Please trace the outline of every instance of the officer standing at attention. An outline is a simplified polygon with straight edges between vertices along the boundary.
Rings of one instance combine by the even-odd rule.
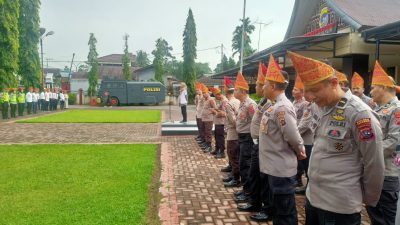
[[[42,111],[46,111],[44,110],[45,98],[45,90],[46,90],[44,87],[40,94],[39,103],[39,109]]]
[[[18,110],[18,116],[23,116],[25,105],[25,93],[23,91],[23,87],[19,87],[18,96],[17,94]]]
[[[251,163],[251,154],[253,145],[253,141],[250,132],[250,127],[252,119],[256,109],[257,105],[254,100],[251,99],[248,94],[249,90],[249,86],[247,82],[241,72],[239,71],[236,79],[235,86],[235,97],[240,101],[240,105],[239,109],[237,113],[236,128],[239,138],[240,153],[239,158],[239,162],[241,182],[243,183],[243,191],[242,195],[237,196],[234,198],[237,203],[245,202],[249,199],[246,193],[250,193],[250,184],[248,181],[249,171]]]
[[[226,97],[222,94],[220,89],[218,88],[211,87],[210,89],[213,94],[215,98],[216,107],[212,110],[214,117],[213,124],[214,122],[214,130],[215,148],[214,150],[210,152],[217,159],[226,157],[224,153],[225,149],[225,132],[224,127],[226,115],[225,111],[227,103],[227,101]]]
[[[39,92],[38,94],[39,89],[35,87],[34,90],[34,92],[32,94],[32,112],[33,114],[37,114],[38,105],[39,97]]]
[[[362,77],[356,72],[354,72],[351,83],[352,93],[357,96],[365,103],[373,109],[376,107],[376,103],[369,97],[364,94],[364,81]]]
[[[260,170],[263,183],[263,201],[265,209],[263,218],[258,219],[257,214],[251,218],[260,221],[265,221],[273,214],[272,219],[274,225],[298,225],[298,220],[295,199],[294,179],[297,172],[297,160],[306,158],[303,141],[297,128],[297,123],[295,109],[293,105],[284,93],[289,84],[289,79],[288,75],[285,71],[281,71],[279,67],[275,62],[274,58],[271,54],[266,76],[266,80],[263,88],[264,92],[264,97],[268,99],[272,102],[271,106],[266,109],[261,121],[260,130]]]
[[[300,122],[300,121],[303,116],[305,109],[308,104],[304,97],[304,86],[299,76],[297,76],[295,82],[294,89],[293,87],[292,93],[295,99],[294,98],[293,104],[295,108],[297,123],[298,126]],[[298,187],[303,187],[302,176],[305,170],[304,167],[304,163],[303,165],[304,160],[299,160],[298,162],[298,166],[296,178],[296,186]]]
[[[234,97],[234,85],[232,80],[228,77],[224,77],[224,90],[226,97],[228,101],[226,109],[226,121],[225,125],[227,134],[226,141],[227,139],[227,153],[229,161],[229,165],[221,169],[221,172],[228,172],[232,173],[228,177],[223,179],[224,185],[226,187],[236,187],[240,185],[240,180],[239,157],[239,152],[240,150],[238,142],[238,134],[236,130],[236,116],[240,105],[240,101]]]
[[[313,115],[314,144],[310,159],[309,172],[308,170],[309,181],[306,192],[306,225],[324,225],[328,223],[340,225],[359,225],[361,221],[361,211],[364,203],[368,206],[375,206],[379,199],[383,183],[384,166],[382,146],[382,133],[379,123],[374,114],[361,100],[349,91],[345,92],[341,89],[337,75],[332,67],[324,63],[289,51],[288,55],[291,60],[297,73],[301,78],[305,86],[305,98],[316,103],[321,109],[321,113]]]
[[[11,88],[10,91],[10,110],[11,118],[16,118],[17,104],[17,96],[15,92],[16,89],[15,88]]]
[[[205,143],[204,125],[202,119],[202,112],[204,108],[205,97],[203,91],[207,91],[208,92],[207,88],[203,85],[205,84],[200,83],[199,86],[201,94],[199,101],[196,108],[196,116],[198,117],[199,127],[199,139],[196,140],[200,147],[206,144]]]
[[[34,88],[30,87],[29,86],[28,91],[26,94],[27,111],[28,114],[31,114],[32,110],[32,96],[33,98],[32,93],[33,95],[32,91],[33,89]]]
[[[199,134],[198,135],[195,139],[196,141],[200,141],[202,140],[201,133],[201,114],[199,114],[200,110],[200,102],[202,98],[201,87],[202,87],[200,82],[196,82],[195,85],[195,89],[196,95],[195,93],[195,98],[194,102],[196,107],[196,123],[198,130]]]
[[[395,225],[395,221],[399,189],[399,184],[398,169],[393,163],[393,158],[396,154],[396,147],[400,142],[400,102],[396,96],[396,86],[394,81],[384,70],[381,66],[377,60],[372,77],[371,94],[374,101],[379,105],[374,109],[378,114],[381,127],[383,134],[383,149],[385,165],[383,188],[378,203],[376,207],[370,206],[367,207],[367,211],[371,219],[372,225]]]
[[[246,211],[250,212],[255,211],[259,211],[261,208],[261,196],[260,177],[259,154],[259,134],[261,118],[263,114],[265,109],[271,104],[266,98],[261,98],[258,104],[251,122],[250,129],[251,136],[254,143],[251,154],[251,163],[249,171],[249,194],[248,203],[244,205],[239,205],[238,208],[241,211]],[[265,80],[265,74],[267,71],[267,69],[263,63],[259,61],[258,75],[256,83],[256,95],[259,97],[263,97],[263,87]]]
[[[10,99],[9,95],[8,88],[4,88],[2,94],[1,100],[2,106],[2,118],[5,119],[9,119],[8,115],[9,103]]]
[[[204,153],[207,153],[212,151],[212,145],[211,147],[212,137],[212,131],[214,116],[212,113],[212,109],[216,108],[215,100],[210,97],[209,90],[204,84],[203,86],[203,91],[204,103],[201,118],[202,116],[202,121],[204,132],[205,141],[203,145],[200,147],[202,148]]]

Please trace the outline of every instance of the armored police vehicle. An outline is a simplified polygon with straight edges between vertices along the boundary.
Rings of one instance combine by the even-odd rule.
[[[140,82],[134,81],[112,80],[103,80],[98,91],[98,95],[104,104],[107,104],[113,106],[121,105],[138,104],[144,104],[148,105],[153,104],[158,104],[165,101],[165,88],[163,84],[159,82]]]

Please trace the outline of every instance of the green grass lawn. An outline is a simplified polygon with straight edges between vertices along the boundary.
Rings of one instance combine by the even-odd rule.
[[[156,163],[158,145],[149,144],[121,145],[47,145],[16,145],[10,146],[0,145],[0,224],[15,225],[25,225],[94,224],[136,224],[145,224],[149,198],[148,192]]]
[[[161,116],[161,112],[158,110],[72,110],[61,113],[47,115],[31,119],[18,121],[20,123],[155,123],[160,122]]]

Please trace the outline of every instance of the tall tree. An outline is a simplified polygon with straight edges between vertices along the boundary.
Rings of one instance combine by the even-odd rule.
[[[162,38],[158,38],[156,41],[156,49],[151,52],[154,56],[153,64],[155,68],[155,79],[160,82],[164,84],[163,77],[165,73],[165,66],[167,62],[168,58],[173,58],[173,57],[170,52],[174,49],[169,45],[167,41]]]
[[[18,29],[19,7],[19,0],[13,0],[11,1],[0,1],[0,8],[2,12],[0,14],[0,88],[9,87],[14,87],[17,85],[17,81],[16,76],[18,72],[18,65],[19,33]]]
[[[197,57],[197,53],[196,46],[197,48],[196,26],[191,8],[189,9],[188,16],[186,22],[185,28],[183,34],[183,70],[184,82],[186,83],[188,90],[189,99],[194,99],[195,91],[194,87],[194,83],[196,79],[196,73],[195,60]]]
[[[217,64],[215,69],[214,72],[217,73],[225,71],[229,69],[228,59],[225,54],[224,54],[222,58],[221,63]]]
[[[243,27],[243,23],[245,27],[244,38],[244,44],[243,53],[244,57],[246,57],[254,53],[255,51],[256,50],[251,47],[251,41],[250,36],[255,29],[255,26],[251,24],[251,22],[249,18],[248,17],[244,20],[244,24],[242,19],[239,20],[242,22],[241,25],[236,27],[233,33],[232,45],[233,55],[234,56],[239,53],[239,62],[241,57],[240,52],[242,40]]]
[[[89,45],[88,64],[90,66],[90,70],[88,74],[89,86],[88,91],[88,95],[91,97],[96,95],[96,90],[98,83],[98,54],[96,48],[97,41],[93,33],[90,33],[90,36],[88,44]]]
[[[125,34],[123,38],[124,40],[124,54],[122,58],[123,70],[123,76],[125,79],[126,80],[131,80],[133,74],[130,73],[131,61],[129,56],[128,45],[128,41],[129,35],[127,34]]]
[[[39,16],[40,0],[20,0],[19,28],[19,75],[21,76],[22,84],[26,87],[32,86],[37,87],[41,86],[41,68],[38,49],[39,38],[40,38]]]
[[[197,77],[195,78],[197,78],[204,75],[205,74],[209,74],[213,71],[210,68],[208,63],[201,63],[199,62],[195,64],[196,75]]]
[[[150,60],[148,59],[148,55],[145,51],[141,50],[140,50],[136,52],[137,56],[136,55],[136,60],[137,66],[142,67],[144,67],[150,65]]]
[[[231,57],[229,57],[228,64],[228,69],[232,69],[236,67],[236,65],[235,60]]]

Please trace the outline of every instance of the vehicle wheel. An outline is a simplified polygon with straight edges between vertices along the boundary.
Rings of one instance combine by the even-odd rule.
[[[111,97],[110,103],[111,101],[111,106],[118,106],[119,105],[119,101],[118,98],[114,97]]]

